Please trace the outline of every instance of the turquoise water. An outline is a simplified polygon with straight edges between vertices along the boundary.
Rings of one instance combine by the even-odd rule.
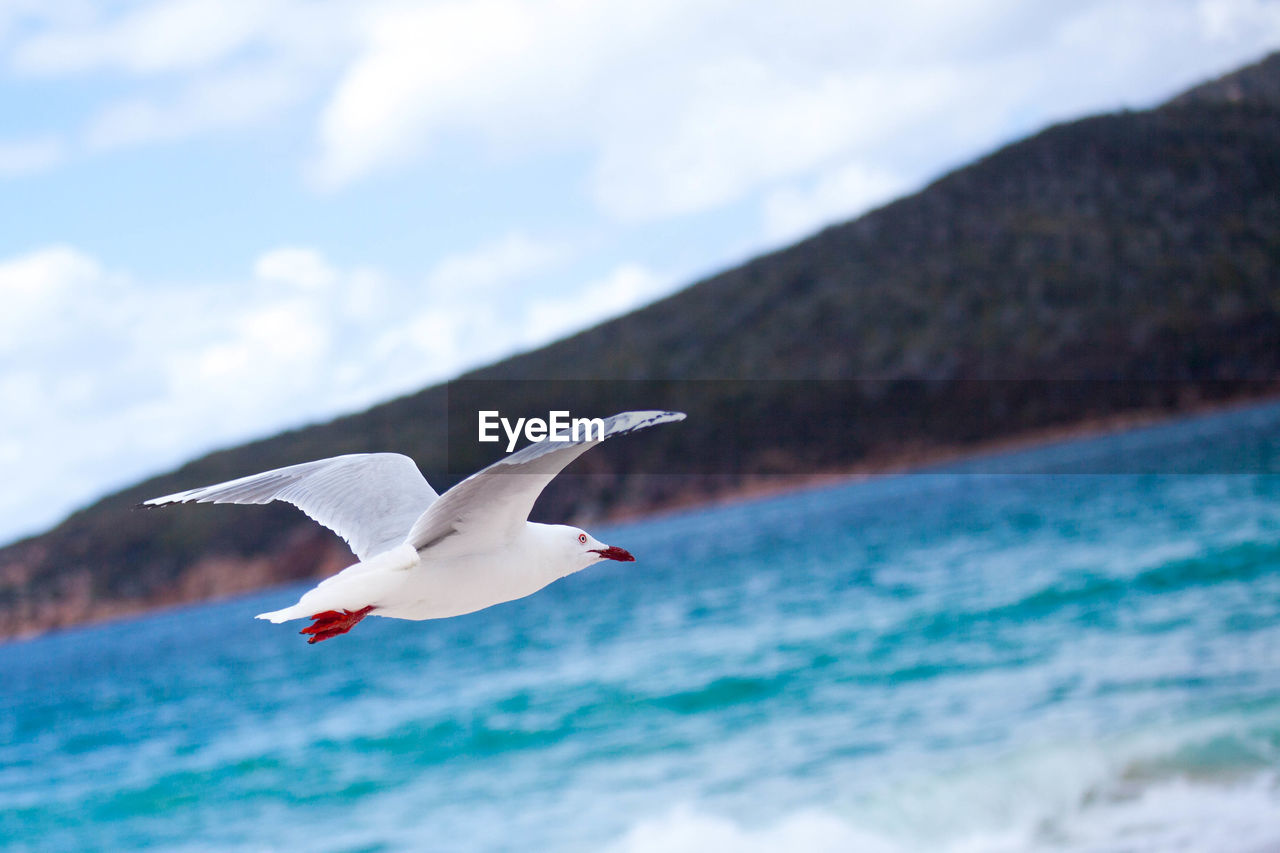
[[[480,850],[1247,851],[1280,850],[1280,476],[1221,472],[1280,470],[1280,407],[1270,406],[937,470],[705,510],[595,532],[637,554],[639,563],[598,566],[524,600],[458,619],[425,624],[368,619],[349,635],[311,647],[291,630],[249,618],[296,599],[295,588],[0,647],[0,847],[15,850]]]

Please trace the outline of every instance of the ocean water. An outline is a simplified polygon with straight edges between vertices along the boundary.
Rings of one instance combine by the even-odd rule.
[[[1280,407],[1268,406],[944,468],[702,510],[595,531],[638,554],[638,563],[597,566],[524,600],[458,619],[420,624],[369,618],[350,634],[310,647],[294,631],[250,618],[294,600],[293,588],[0,646],[0,847],[9,850],[385,850],[814,851],[1280,851],[1280,473],[1280,431]]]

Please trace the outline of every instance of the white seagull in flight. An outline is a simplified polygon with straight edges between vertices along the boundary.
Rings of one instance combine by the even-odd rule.
[[[313,461],[145,501],[144,507],[187,502],[253,504],[286,501],[345,539],[359,561],[305,593],[296,605],[257,616],[275,623],[302,618],[315,620],[302,631],[312,644],[347,632],[367,615],[413,620],[448,618],[527,596],[555,581],[603,560],[635,561],[626,549],[605,545],[578,528],[529,522],[527,518],[543,488],[574,459],[602,440],[658,424],[684,420],[683,412],[639,411],[618,414],[604,420],[603,439],[533,443],[474,474],[438,496],[409,457],[393,453],[354,454]]]

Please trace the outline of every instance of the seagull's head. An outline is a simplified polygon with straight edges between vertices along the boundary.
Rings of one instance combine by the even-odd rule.
[[[620,547],[606,545],[581,529],[564,526],[556,532],[576,572],[604,560],[631,562],[635,560],[633,555]]]

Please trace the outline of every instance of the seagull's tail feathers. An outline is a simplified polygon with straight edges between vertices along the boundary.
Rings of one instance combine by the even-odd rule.
[[[256,618],[278,623],[303,618],[313,618],[317,614],[333,611],[359,611],[380,600],[404,579],[401,573],[418,565],[419,557],[412,545],[404,544],[375,556],[365,562],[357,563],[326,579],[309,591],[294,605],[275,611],[259,614]]]
[[[255,618],[260,619],[267,620],[275,624],[279,624],[284,622],[303,617],[305,614],[300,603],[292,606],[275,611],[258,614]]]

